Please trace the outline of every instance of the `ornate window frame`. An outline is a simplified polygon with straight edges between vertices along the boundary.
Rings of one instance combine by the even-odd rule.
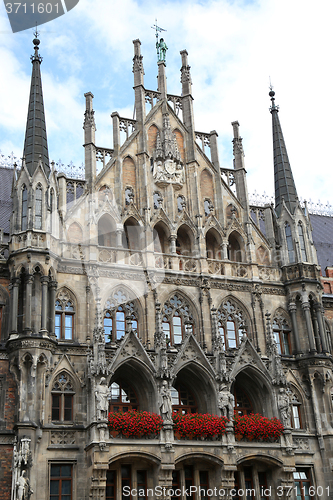
[[[180,344],[185,337],[185,336],[195,332],[195,324],[193,316],[191,312],[191,308],[187,300],[183,296],[176,292],[164,303],[163,309],[162,324],[163,330],[166,336],[167,342],[171,344],[171,345]]]
[[[52,383],[51,396],[51,418],[52,422],[72,422],[74,419],[74,399],[75,393],[74,384],[71,376],[65,371],[61,371],[55,378]]]
[[[221,338],[225,350],[238,348],[241,342],[243,336],[247,331],[247,324],[244,312],[234,300],[229,297],[223,301],[217,311],[218,331]]]
[[[34,228],[37,230],[42,230],[43,226],[43,189],[42,184],[38,183],[35,190],[34,211]]]
[[[55,307],[55,333],[58,340],[71,341],[74,339],[75,333],[75,324],[76,310],[75,301],[66,290],[60,290],[57,294],[56,298]]]
[[[21,194],[21,229],[22,231],[26,231],[28,227],[28,192],[27,188],[25,184],[23,184]]]
[[[138,314],[136,300],[131,298],[124,288],[116,288],[105,302],[103,317],[103,323],[105,334],[105,342],[108,343],[113,341],[121,340],[124,336],[128,328],[128,321],[130,316],[132,329],[137,336],[138,334],[138,320],[139,316]]]
[[[282,355],[292,355],[291,334],[291,329],[290,325],[285,317],[280,314],[276,314],[273,319],[272,325],[274,337],[278,350],[278,353]]]

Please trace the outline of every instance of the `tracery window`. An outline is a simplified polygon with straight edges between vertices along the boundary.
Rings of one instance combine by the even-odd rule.
[[[287,246],[289,263],[291,263],[295,262],[295,255],[293,241],[292,237],[291,228],[289,224],[287,222],[285,225],[285,234]]]
[[[307,255],[306,251],[304,235],[302,223],[301,225],[300,221],[298,225],[298,229],[300,248],[301,252],[302,260],[303,261],[307,262]]]
[[[53,384],[51,393],[52,401],[52,421],[73,421],[73,401],[75,392],[73,386],[72,382],[70,378],[66,373],[62,372],[57,377]]]
[[[74,327],[75,311],[74,302],[66,291],[59,291],[57,299],[55,305],[55,334],[58,339],[72,340],[74,337]]]
[[[236,348],[240,345],[243,335],[247,331],[245,318],[243,313],[239,307],[234,303],[230,300],[225,300],[221,305],[217,312],[218,324],[218,330],[223,342],[225,349],[229,349]]]
[[[27,229],[27,198],[28,200],[27,194],[27,190],[26,186],[24,186],[22,192],[22,213],[21,226],[21,230],[24,231]]]
[[[178,213],[182,213],[186,206],[186,201],[184,196],[180,195],[177,198],[177,205]]]
[[[158,209],[162,207],[163,198],[159,192],[155,192],[153,196],[154,209]]]
[[[110,387],[111,398],[110,403],[110,412],[118,412],[122,413],[131,410],[139,410],[139,406],[137,397],[135,392],[131,386],[127,382],[123,381],[118,381],[112,383]]]
[[[128,324],[129,317],[131,320],[132,330],[138,335],[138,317],[134,301],[131,301],[126,291],[122,289],[119,289],[114,291],[111,297],[106,302],[104,312],[104,319],[105,341],[107,343],[121,339],[125,334]]]
[[[291,354],[291,348],[290,335],[291,329],[287,322],[284,318],[280,317],[275,317],[273,321],[273,328],[274,338],[278,349],[278,353],[287,355]]]
[[[292,428],[296,429],[300,429],[303,428],[301,414],[301,403],[295,393],[292,393],[291,398],[291,422]]]
[[[35,193],[35,220],[34,225],[35,229],[40,230],[42,229],[42,188],[41,186],[37,186]]]
[[[178,413],[184,414],[191,413],[197,413],[198,409],[195,399],[192,393],[185,385],[181,384],[177,384],[173,387],[171,389],[172,406],[173,412]]]
[[[162,321],[162,325],[167,341],[172,345],[181,343],[186,334],[194,333],[194,321],[188,303],[180,295],[174,294],[164,305]]]

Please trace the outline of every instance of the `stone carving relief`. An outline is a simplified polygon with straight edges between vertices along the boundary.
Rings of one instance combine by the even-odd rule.
[[[157,185],[162,187],[168,184],[173,184],[175,188],[181,188],[184,182],[184,169],[175,134],[171,131],[171,127],[168,113],[163,114],[163,125],[162,132],[157,134],[156,145],[155,151],[153,157],[153,176]]]

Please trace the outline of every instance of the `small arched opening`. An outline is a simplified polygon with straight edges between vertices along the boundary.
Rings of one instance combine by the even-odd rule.
[[[108,214],[104,214],[98,221],[98,245],[101,246],[112,247],[116,247],[116,225],[112,217]]]
[[[245,252],[245,248],[244,241],[242,237],[237,231],[233,231],[229,236],[228,241],[228,259],[234,262],[244,262],[246,261]]]

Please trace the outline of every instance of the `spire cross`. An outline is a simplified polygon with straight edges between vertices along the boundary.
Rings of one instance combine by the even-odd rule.
[[[34,34],[35,38],[38,38],[40,34],[37,29],[37,23],[36,21],[36,26],[35,30],[33,34]]]

